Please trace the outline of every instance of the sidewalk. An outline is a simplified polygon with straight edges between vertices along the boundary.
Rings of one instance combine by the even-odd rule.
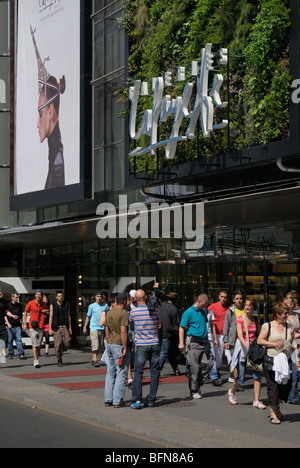
[[[30,349],[26,349],[27,360],[21,361],[16,357],[0,365],[0,397],[48,411],[114,431],[139,438],[144,438],[161,447],[202,448],[281,448],[295,448],[300,446],[299,436],[300,428],[300,406],[282,404],[281,408],[284,415],[283,423],[279,427],[269,424],[269,409],[263,411],[252,408],[253,392],[253,382],[249,375],[244,385],[245,391],[237,393],[238,405],[233,408],[228,402],[227,393],[231,384],[227,383],[228,373],[225,369],[222,375],[223,387],[215,387],[209,383],[202,387],[203,399],[193,401],[189,396],[187,378],[183,375],[176,377],[172,375],[170,365],[166,364],[163,370],[157,396],[157,407],[134,410],[127,408],[105,408],[104,403],[104,389],[106,366],[94,369],[91,364],[91,354],[88,349],[72,349],[63,356],[64,368],[58,368],[53,348],[48,359],[43,354],[40,360],[41,368],[36,371],[33,367],[33,360]],[[143,396],[147,395],[150,374],[147,369],[144,373],[144,385]],[[264,377],[261,398],[266,404],[266,392]],[[131,391],[127,387],[125,397],[126,401],[131,402]],[[186,368],[181,365],[181,372]]]

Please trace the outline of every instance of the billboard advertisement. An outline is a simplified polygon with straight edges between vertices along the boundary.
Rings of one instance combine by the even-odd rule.
[[[32,208],[34,206],[45,206],[82,198],[81,182],[83,178],[82,172],[81,123],[82,82],[81,84],[81,0],[17,0],[17,26],[15,76],[15,137],[14,160],[14,192],[12,198],[12,209]]]

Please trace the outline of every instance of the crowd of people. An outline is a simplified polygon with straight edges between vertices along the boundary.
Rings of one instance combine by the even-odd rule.
[[[190,396],[194,399],[202,399],[202,385],[209,381],[215,386],[222,386],[221,369],[225,359],[229,372],[229,381],[232,385],[228,392],[228,403],[235,407],[238,403],[237,392],[242,391],[247,368],[251,368],[253,379],[253,407],[263,411],[267,407],[260,399],[262,376],[266,379],[268,402],[271,424],[281,424],[282,416],[279,403],[286,401],[292,404],[299,404],[298,381],[300,377],[300,358],[297,341],[300,337],[300,310],[296,292],[292,291],[273,307],[273,320],[262,324],[258,312],[258,305],[252,297],[244,297],[243,291],[236,291],[231,298],[225,290],[220,290],[217,302],[211,304],[206,294],[201,294],[195,298],[194,303],[180,316],[176,307],[177,293],[171,292],[161,301],[148,300],[146,293],[141,289],[110,297],[104,292],[97,292],[93,303],[89,306],[83,330],[85,335],[90,331],[92,354],[92,365],[97,368],[102,361],[107,367],[105,382],[104,402],[106,407],[112,406],[117,408],[127,406],[124,399],[126,384],[132,388],[132,410],[155,406],[160,374],[167,358],[175,375],[180,375],[179,358],[184,356]],[[19,358],[24,359],[21,329],[31,337],[35,368],[39,368],[39,358],[42,341],[46,336],[46,356],[49,350],[49,337],[53,336],[58,366],[62,366],[62,354],[70,348],[72,335],[70,305],[64,298],[62,291],[57,291],[55,301],[51,303],[41,290],[37,290],[34,299],[26,305],[24,314],[16,293],[12,294],[11,301],[7,303],[2,294],[0,298],[0,341],[4,342],[8,358],[14,355],[13,341],[15,341]],[[150,383],[149,392],[144,401],[142,379],[146,362],[150,363]],[[264,351],[263,359],[258,363],[252,361],[250,349],[255,346]]]

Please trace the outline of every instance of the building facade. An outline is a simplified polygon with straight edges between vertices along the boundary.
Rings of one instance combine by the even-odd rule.
[[[36,286],[53,293],[58,287],[63,287],[72,308],[73,326],[77,343],[83,343],[82,326],[92,295],[99,289],[115,293],[140,288],[151,291],[156,282],[164,292],[175,291],[180,295],[180,308],[185,309],[199,292],[207,292],[212,300],[216,299],[219,288],[226,288],[230,293],[239,288],[258,300],[262,311],[267,313],[272,301],[284,296],[291,288],[300,291],[299,165],[300,135],[299,103],[290,101],[290,139],[284,142],[276,142],[234,153],[204,159],[200,157],[193,161],[168,168],[159,168],[147,174],[138,174],[130,157],[129,118],[120,118],[129,105],[120,98],[119,90],[128,86],[128,38],[120,25],[124,5],[122,1],[97,0],[81,2],[80,14],[84,16],[85,41],[84,82],[87,89],[84,111],[84,124],[85,156],[91,175],[83,182],[90,187],[90,196],[75,201],[57,202],[49,196],[48,204],[40,207],[38,202],[30,208],[10,209],[10,199],[13,189],[12,179],[16,120],[15,86],[17,77],[17,58],[16,54],[18,2],[1,0],[0,5],[0,181],[0,204],[1,220],[0,243],[0,279],[3,292],[18,289],[24,301]],[[126,197],[127,208],[139,202],[148,207],[153,203],[193,205],[191,232],[197,223],[197,205],[204,209],[203,236],[200,247],[190,248],[187,232],[175,237],[175,215],[170,216],[170,230],[167,236],[109,236],[105,239],[98,235],[97,228],[105,213],[97,214],[97,208],[105,202],[119,208],[120,197]],[[291,1],[291,17],[295,18],[291,30],[290,67],[291,81],[300,78],[300,68],[298,28],[299,8],[296,1]],[[120,219],[120,212],[116,210],[116,219]],[[150,225],[151,210],[147,214]],[[128,215],[128,222],[134,217]]]

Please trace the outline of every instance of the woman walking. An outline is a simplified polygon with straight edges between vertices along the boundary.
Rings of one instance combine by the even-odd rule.
[[[257,304],[255,300],[251,298],[247,298],[245,301],[244,310],[244,315],[239,316],[236,320],[237,338],[232,359],[231,370],[237,369],[237,377],[234,381],[231,388],[228,392],[229,401],[231,405],[237,405],[236,394],[238,386],[244,384],[247,359],[250,344],[256,337],[258,329],[253,313],[257,308]],[[260,401],[261,381],[261,372],[253,370],[254,388],[254,396],[253,407],[260,409],[264,409],[267,407]]]
[[[274,306],[274,320],[269,323],[265,323],[262,327],[257,343],[267,349],[267,355],[265,365],[265,373],[267,384],[267,391],[270,409],[270,422],[273,424],[281,424],[283,416],[280,410],[280,403],[283,401],[287,402],[292,385],[291,360],[290,348],[292,342],[292,352],[294,353],[296,366],[297,370],[300,371],[300,364],[297,349],[297,345],[294,340],[294,327],[287,321],[289,314],[289,308],[284,304],[278,304]]]

